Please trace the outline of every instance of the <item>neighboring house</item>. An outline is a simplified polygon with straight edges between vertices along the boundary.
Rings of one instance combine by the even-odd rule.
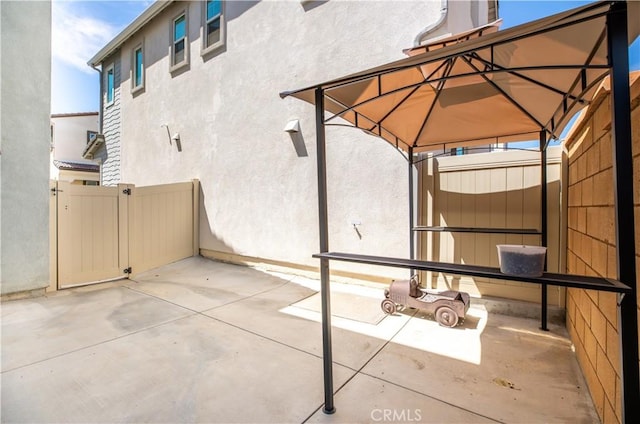
[[[28,2],[2,1],[0,5],[0,35],[2,66],[0,77],[0,90],[1,94],[0,111],[1,168],[0,189],[0,286],[2,295],[23,292],[43,291],[49,284],[49,162],[51,83],[51,5],[49,1]]]
[[[99,171],[100,167],[98,162],[87,159],[83,156],[92,142],[96,140],[99,128],[99,112],[87,112],[85,113],[77,113],[55,114],[51,115],[51,155],[50,178],[54,180],[67,181],[77,184],[88,185],[99,185],[100,179]]]
[[[101,68],[102,133],[105,143],[95,149],[95,156],[102,158],[102,183],[109,186],[121,182],[145,185],[200,179],[202,200],[200,246],[202,255],[231,261],[268,263],[306,269],[318,266],[311,254],[318,252],[314,110],[305,103],[278,97],[280,92],[404,57],[402,50],[430,38],[464,31],[496,20],[495,1],[431,1],[375,2],[349,1],[228,2],[216,1],[156,2],[91,59],[89,64]],[[406,163],[391,146],[363,132],[329,127],[328,132],[328,153],[331,157],[329,191],[332,207],[329,213],[332,247],[338,250],[393,256],[408,255],[408,216]],[[407,274],[403,271],[338,263],[332,269],[347,275],[376,275],[385,278]]]

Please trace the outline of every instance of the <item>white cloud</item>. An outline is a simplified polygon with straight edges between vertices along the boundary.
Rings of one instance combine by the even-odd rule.
[[[119,32],[119,28],[105,21],[86,15],[85,8],[79,7],[79,3],[64,1],[52,1],[52,60],[58,60],[86,73],[95,73],[86,63]]]

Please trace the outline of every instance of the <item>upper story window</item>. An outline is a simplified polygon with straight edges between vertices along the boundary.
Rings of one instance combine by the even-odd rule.
[[[172,41],[171,64],[171,71],[172,71],[188,63],[188,20],[186,11],[184,11],[172,20]]]
[[[142,42],[132,50],[132,92],[136,92],[144,87],[144,50]]]
[[[203,38],[202,54],[205,54],[223,45],[223,4],[222,0],[209,0],[204,3],[204,8],[203,19],[204,17],[202,40]]]
[[[105,79],[106,79],[105,89],[106,91],[106,105],[108,106],[114,102],[115,94],[115,75],[113,63],[107,67]]]

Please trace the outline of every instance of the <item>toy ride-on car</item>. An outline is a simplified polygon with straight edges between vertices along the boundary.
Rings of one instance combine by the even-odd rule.
[[[468,293],[451,290],[437,293],[430,293],[420,288],[417,276],[413,276],[410,280],[403,280],[393,281],[388,289],[385,289],[385,300],[382,301],[381,306],[382,310],[387,314],[394,314],[399,306],[406,307],[410,307],[423,310],[434,315],[436,320],[441,326],[450,327],[455,327],[459,321],[464,320],[467,311],[470,305],[470,297]]]

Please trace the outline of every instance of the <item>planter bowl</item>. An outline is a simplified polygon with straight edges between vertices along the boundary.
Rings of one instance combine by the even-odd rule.
[[[521,245],[497,245],[500,270],[503,274],[524,277],[539,277],[543,275],[546,252],[546,247]]]

